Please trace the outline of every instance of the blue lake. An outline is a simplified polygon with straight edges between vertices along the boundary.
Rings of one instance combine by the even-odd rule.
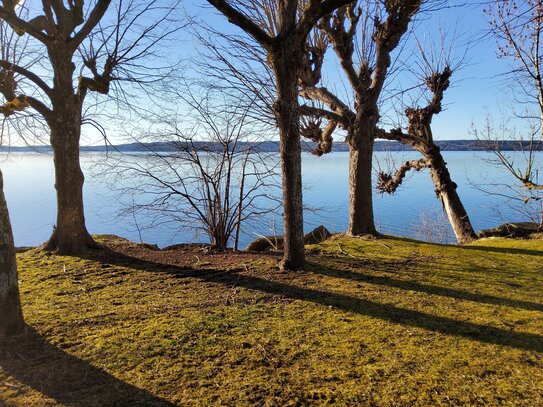
[[[39,245],[48,238],[55,222],[55,205],[54,177],[52,156],[47,154],[27,154],[14,153],[0,155],[0,167],[4,173],[5,189],[17,246]],[[454,240],[441,209],[441,204],[435,197],[433,185],[427,170],[409,175],[395,195],[382,195],[376,192],[374,202],[376,223],[380,232],[442,242]],[[138,231],[136,224],[145,225],[147,220],[118,215],[122,209],[117,194],[99,177],[93,176],[93,165],[105,157],[101,154],[83,154],[82,165],[86,176],[85,191],[85,205],[87,225],[92,234],[116,234],[136,241],[140,240],[140,231],[143,241],[164,246],[189,240],[206,241],[206,237],[186,230],[181,230],[175,225],[164,225]],[[308,154],[303,155],[304,202],[309,210],[304,215],[306,232],[321,224],[333,232],[346,231],[348,220],[348,153],[338,152],[318,158]],[[513,208],[507,198],[502,196],[490,196],[473,187],[470,183],[512,183],[511,177],[501,169],[486,162],[490,155],[478,152],[443,152],[453,179],[458,185],[458,191],[476,230],[493,227],[505,221],[526,221],[526,216]],[[281,230],[281,211],[264,218],[244,233],[240,242],[242,247],[259,234],[268,235]],[[398,162],[419,157],[416,153],[380,153],[375,154],[376,167],[384,165],[390,154]]]

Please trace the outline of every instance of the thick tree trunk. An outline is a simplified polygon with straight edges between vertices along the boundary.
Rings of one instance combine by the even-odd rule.
[[[56,251],[60,254],[67,255],[78,255],[83,253],[90,247],[98,247],[86,229],[83,202],[83,189],[84,177],[80,165],[79,148],[82,120],[82,110],[83,96],[74,93],[73,84],[73,77],[75,66],[72,62],[73,56],[73,50],[67,49],[61,37],[59,43],[47,48],[54,72],[54,98],[52,98],[53,110],[51,115],[48,119],[51,145],[53,150],[55,171],[55,186],[57,197],[57,221],[55,229],[51,237],[45,246],[46,250]]]
[[[364,129],[356,138],[351,141],[349,157],[349,192],[350,200],[349,223],[348,235],[357,236],[367,234],[378,235],[374,222],[373,203],[372,172],[373,146],[374,140],[368,129]]]
[[[448,218],[457,240],[459,244],[467,243],[475,239],[476,235],[471,224],[469,217],[464,207],[456,190],[456,185],[451,178],[445,162],[438,148],[434,147],[427,154],[430,160],[430,172],[436,189],[436,193],[442,202],[444,210]]]
[[[57,197],[57,221],[55,229],[50,239],[45,246],[45,250],[54,250],[63,255],[76,255],[84,253],[88,248],[98,246],[86,230],[83,201],[83,190],[84,176],[80,166],[79,147],[81,124],[80,114],[76,107],[66,104],[63,114],[58,114],[56,123],[50,123],[51,133],[51,144],[53,149],[55,170],[55,185]]]
[[[18,284],[18,278],[15,251],[11,226],[7,207],[3,191],[3,183],[2,174],[0,171],[0,338],[22,334],[24,331],[24,321],[21,308]]]
[[[275,104],[275,115],[280,134],[280,151],[282,174],[283,199],[284,251],[282,266],[285,269],[295,270],[303,268],[305,261],[305,250],[304,246],[301,161],[298,90],[298,68],[301,50],[295,51],[295,44],[279,46],[276,48],[282,51],[273,54],[273,64],[277,81],[277,100]]]

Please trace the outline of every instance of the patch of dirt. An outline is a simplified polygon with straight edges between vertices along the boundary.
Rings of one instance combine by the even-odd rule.
[[[120,237],[110,235],[101,237],[100,241],[114,251],[133,258],[159,264],[190,268],[220,270],[238,269],[242,265],[248,262],[253,263],[265,263],[270,266],[274,266],[278,264],[281,258],[281,253],[261,253],[239,252],[230,251],[224,252],[215,252],[211,250],[209,245],[203,244],[180,244],[160,249],[150,248],[149,245],[135,243]]]

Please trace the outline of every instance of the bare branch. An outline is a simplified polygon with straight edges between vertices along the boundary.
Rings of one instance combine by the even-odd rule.
[[[97,0],[97,1],[80,31],[76,33],[70,42],[72,49],[76,49],[100,22],[105,14],[112,0]]]
[[[14,9],[8,9],[4,6],[0,8],[0,19],[8,23],[16,31],[18,35],[22,35],[26,33],[35,38],[46,45],[50,42],[50,38],[46,34],[42,33],[40,29],[36,28],[36,26],[41,27],[42,25],[40,20],[26,21],[16,15]],[[3,4],[8,3],[4,0],[3,0]]]
[[[26,68],[17,65],[9,61],[4,60],[0,60],[0,67],[2,72],[7,72],[12,71],[16,73],[20,74],[31,81],[44,91],[47,96],[52,97],[52,89],[37,75]]]
[[[411,160],[404,162],[396,172],[392,175],[382,171],[378,173],[378,178],[377,189],[382,193],[386,193],[390,194],[395,193],[397,189],[402,183],[406,175],[410,170],[419,171],[423,169],[428,167],[430,163],[426,158],[422,158],[418,160]]]
[[[235,24],[254,38],[265,48],[270,48],[273,44],[273,38],[267,34],[256,24],[249,18],[241,12],[229,5],[226,0],[207,0],[209,4],[210,4],[227,17],[231,23]]]

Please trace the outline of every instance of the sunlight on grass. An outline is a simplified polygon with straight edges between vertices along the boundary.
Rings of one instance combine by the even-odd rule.
[[[168,263],[167,252],[150,253],[144,260],[135,259],[124,240],[115,241],[116,253],[93,253],[85,259],[47,255],[33,250],[19,255],[22,297],[26,321],[35,332],[28,343],[6,345],[0,354],[0,405],[112,405],[129,402],[133,405],[309,405],[333,403],[355,405],[505,405],[534,406],[543,404],[543,278],[542,241],[486,239],[467,246],[442,246],[389,237],[378,240],[334,238],[318,246],[310,246],[307,271],[296,273],[279,273],[274,257],[247,258],[240,267],[220,267],[216,255],[201,256],[197,270],[192,269],[194,257],[185,264],[162,266],[157,259]]]

